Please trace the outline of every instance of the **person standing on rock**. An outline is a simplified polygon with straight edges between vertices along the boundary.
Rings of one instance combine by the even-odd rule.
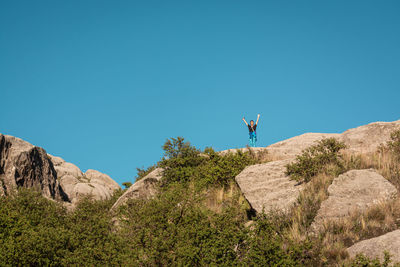
[[[256,147],[256,143],[257,139],[256,130],[260,116],[260,114],[257,115],[257,120],[255,124],[253,120],[250,121],[250,123],[249,125],[243,116],[243,119],[244,123],[248,126],[249,132],[249,143],[250,147]]]

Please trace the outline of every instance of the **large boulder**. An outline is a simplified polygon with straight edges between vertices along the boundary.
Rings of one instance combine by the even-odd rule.
[[[400,262],[400,230],[396,230],[391,232],[390,232],[378,237],[373,238],[361,241],[348,248],[347,251],[351,257],[349,258],[354,258],[358,254],[362,253],[372,259],[378,258],[382,261],[384,257],[384,251],[388,251],[391,256],[392,263],[396,263]]]
[[[340,139],[347,145],[349,150],[356,153],[368,153],[375,152],[379,145],[386,142],[390,139],[390,134],[396,130],[400,130],[400,120],[392,122],[376,122],[365,125],[352,129],[347,130],[340,135]]]
[[[335,220],[348,216],[352,212],[365,210],[373,205],[383,202],[396,197],[397,195],[397,190],[392,184],[373,169],[368,169],[366,170],[352,170],[345,173],[334,179],[332,183],[328,188],[328,198],[320,204],[321,206],[316,216],[312,227],[315,229],[320,227],[324,221]]]
[[[7,195],[16,190],[18,187],[33,188],[41,192],[46,197],[58,200],[68,200],[68,197],[64,193],[57,179],[57,174],[52,162],[44,149],[34,146],[27,142],[15,137],[0,134],[0,187],[1,195]]]
[[[157,168],[151,172],[147,175],[141,179],[137,181],[131,186],[128,189],[116,202],[112,207],[111,210],[117,210],[121,206],[127,203],[131,199],[149,199],[157,193],[157,183],[161,180],[163,173],[163,168]]]
[[[290,180],[288,176],[285,175],[286,166],[291,160],[281,160],[267,163],[254,165],[246,167],[235,179],[245,197],[256,212],[262,212],[263,208],[265,212],[277,209],[282,210],[286,210],[292,206],[298,198],[299,192],[303,189],[303,185],[298,185],[296,181]]]
[[[106,174],[93,170],[88,170],[84,173],[75,165],[65,161],[62,158],[49,155],[53,161],[57,176],[64,191],[68,196],[72,204],[74,204],[85,196],[90,196],[97,200],[109,199],[111,197],[115,190],[120,189],[120,186]]]

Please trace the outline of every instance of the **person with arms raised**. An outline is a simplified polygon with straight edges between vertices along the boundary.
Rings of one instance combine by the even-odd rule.
[[[260,115],[259,113],[257,116],[257,119],[255,125],[253,120],[250,121],[250,123],[249,125],[243,116],[243,119],[244,123],[248,126],[249,134],[249,143],[250,147],[256,147],[257,138],[256,129],[259,121]]]

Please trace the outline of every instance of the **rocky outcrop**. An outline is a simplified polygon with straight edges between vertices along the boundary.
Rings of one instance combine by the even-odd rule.
[[[352,129],[350,129],[340,134],[308,133],[297,136],[271,145],[265,148],[270,156],[277,159],[284,159],[293,158],[307,148],[322,139],[329,138],[336,138],[346,144],[349,151],[355,153],[368,153],[376,151],[380,144],[387,142],[390,138],[390,134],[394,131],[400,129],[400,119],[399,121],[389,122],[376,122],[372,123]]]
[[[397,197],[397,190],[391,183],[374,170],[369,169],[367,170],[352,170],[345,173],[334,179],[332,183],[328,188],[328,198],[324,201],[323,201],[312,226],[315,229],[319,227],[325,221],[338,219],[347,216],[354,211],[363,211],[375,204]]]
[[[52,162],[44,149],[34,146],[27,142],[15,137],[0,134],[0,190],[2,195],[7,195],[16,190],[18,187],[33,188],[39,191],[46,197],[58,200],[68,200],[68,197],[63,192],[57,179],[57,174]]]
[[[267,163],[248,166],[235,178],[243,194],[255,211],[260,212],[264,209],[265,212],[276,209],[285,210],[291,207],[297,199],[299,192],[303,189],[303,185],[297,185],[297,182],[290,180],[288,176],[285,175],[286,167],[285,167],[291,160],[281,160]]]
[[[352,129],[347,130],[340,135],[340,139],[348,146],[348,150],[357,153],[368,153],[376,151],[380,144],[387,142],[390,138],[391,133],[396,130],[400,130],[400,119],[399,121],[389,122],[376,122],[365,125]]]
[[[97,199],[106,199],[110,197],[116,189],[120,188],[118,184],[107,175],[94,170],[88,170],[85,174],[74,164],[66,162],[61,158],[47,154],[43,148],[37,147],[21,139],[14,137],[0,134],[0,195],[7,195],[19,187],[33,188],[40,191],[45,196],[52,199],[70,202],[73,204],[83,196],[90,195]]]
[[[74,204],[85,196],[89,195],[97,200],[110,198],[116,189],[120,189],[120,186],[106,174],[93,170],[89,170],[84,173],[76,166],[72,163],[66,162],[61,158],[50,155],[52,161],[63,190],[68,196],[72,204]]]
[[[128,189],[116,202],[110,210],[117,210],[121,206],[127,203],[128,200],[141,198],[142,199],[149,199],[157,193],[157,184],[162,177],[163,169],[161,168],[157,168],[151,172],[147,175],[138,181],[137,181],[131,186]]]
[[[396,230],[385,234],[381,236],[362,241],[359,242],[348,248],[347,251],[349,254],[350,258],[354,258],[358,254],[362,253],[372,259],[379,258],[382,262],[385,250],[391,255],[391,259],[392,263],[400,263],[400,230]]]

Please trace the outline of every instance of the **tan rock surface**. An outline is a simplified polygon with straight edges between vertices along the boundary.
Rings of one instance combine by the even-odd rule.
[[[328,188],[328,198],[322,202],[312,227],[317,228],[326,220],[335,220],[347,216],[354,211],[362,211],[373,205],[395,198],[397,195],[397,190],[391,183],[374,170],[369,169],[367,170],[352,170],[345,173],[334,179],[332,183]]]
[[[286,210],[292,206],[297,199],[299,192],[303,189],[303,185],[297,185],[297,182],[291,180],[285,175],[286,167],[285,167],[291,160],[281,160],[267,163],[248,166],[235,178],[241,190],[245,197],[249,202],[251,206],[255,211],[260,212],[264,209],[265,212],[276,209]]]
[[[392,263],[400,263],[400,230],[396,230],[385,234],[381,236],[361,241],[348,248],[347,251],[351,257],[349,258],[354,258],[357,254],[362,253],[371,259],[378,258],[382,261],[383,259],[384,251],[388,251],[391,255]]]
[[[157,193],[157,183],[161,180],[162,176],[163,169],[157,168],[151,172],[147,175],[138,181],[137,181],[131,186],[128,189],[116,202],[110,210],[115,210],[122,205],[124,205],[128,200],[141,198],[146,199],[150,198]]]
[[[49,155],[54,163],[55,161],[55,170],[57,171],[57,175],[60,180],[61,187],[68,196],[73,205],[74,204],[85,196],[89,195],[97,200],[110,198],[116,189],[120,189],[120,186],[115,181],[105,174],[95,170],[89,170],[84,173],[75,165],[65,161],[62,158]]]
[[[347,130],[341,134],[340,139],[344,141],[350,151],[358,153],[367,153],[376,151],[379,145],[386,142],[390,140],[390,134],[396,130],[400,130],[400,120],[392,122],[376,122],[365,125],[352,129]]]

